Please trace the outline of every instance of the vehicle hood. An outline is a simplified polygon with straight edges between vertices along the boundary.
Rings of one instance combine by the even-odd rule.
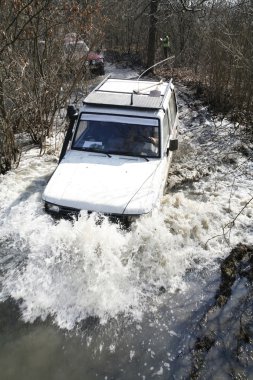
[[[69,151],[58,166],[50,180],[43,194],[43,199],[48,202],[62,206],[103,213],[124,214],[141,214],[149,212],[154,206],[158,196],[155,186],[155,174],[160,163],[160,160],[152,160],[146,161],[144,158],[113,155],[110,157],[103,154],[89,152]]]

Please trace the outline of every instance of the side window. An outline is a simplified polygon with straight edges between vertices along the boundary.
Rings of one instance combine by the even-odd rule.
[[[78,124],[76,133],[74,143],[74,147],[82,147],[82,145],[84,141],[85,132],[87,128],[88,122],[83,120],[80,120],[79,124]]]
[[[163,146],[166,147],[167,147],[168,140],[170,132],[169,119],[168,115],[168,111],[166,111],[163,122]]]
[[[171,127],[173,128],[175,121],[177,113],[177,106],[176,102],[175,93],[176,92],[172,91],[171,96],[169,100],[170,119],[171,123]]]

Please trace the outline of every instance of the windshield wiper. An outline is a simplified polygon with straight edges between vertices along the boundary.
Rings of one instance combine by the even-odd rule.
[[[86,147],[88,148],[82,148],[82,150],[84,150],[88,152],[92,152],[104,154],[108,156],[110,159],[111,157],[112,156],[108,153],[104,151],[102,151],[96,148]]]
[[[126,156],[131,157],[143,158],[144,159],[147,161],[149,161],[149,160],[146,156],[140,155],[129,154],[129,152],[127,151],[122,151],[124,152],[120,151],[122,152],[118,153],[117,154]]]
[[[145,156],[137,156],[144,159],[148,162],[149,162],[149,159]]]

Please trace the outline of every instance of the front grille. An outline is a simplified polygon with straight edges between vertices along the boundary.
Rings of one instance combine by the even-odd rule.
[[[62,218],[73,219],[73,218],[78,219],[79,215],[82,210],[74,208],[63,206],[56,205],[60,208],[59,212],[55,212],[50,210],[48,206],[49,206],[49,203],[45,203],[45,211],[54,217],[58,219],[58,218]],[[100,217],[101,215],[100,221],[102,222],[104,216],[109,218],[110,221],[121,225],[125,228],[129,227],[133,221],[135,219],[139,217],[139,215],[127,215],[110,213],[106,213],[102,214],[101,212]],[[93,211],[88,210],[87,213],[90,215]]]

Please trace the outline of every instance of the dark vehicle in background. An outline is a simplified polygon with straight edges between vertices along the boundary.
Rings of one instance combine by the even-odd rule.
[[[86,59],[86,64],[89,68],[91,73],[99,75],[105,75],[104,64],[104,57],[101,51],[97,49],[98,50],[90,50],[86,43],[82,40],[79,40],[76,33],[69,33],[65,35],[64,42],[64,49],[65,53],[69,54],[73,54],[73,58],[80,59]]]
[[[94,52],[89,50],[87,60],[88,58],[89,67],[91,72],[99,75],[103,75],[105,74],[104,63],[104,58],[103,54],[99,51]]]

